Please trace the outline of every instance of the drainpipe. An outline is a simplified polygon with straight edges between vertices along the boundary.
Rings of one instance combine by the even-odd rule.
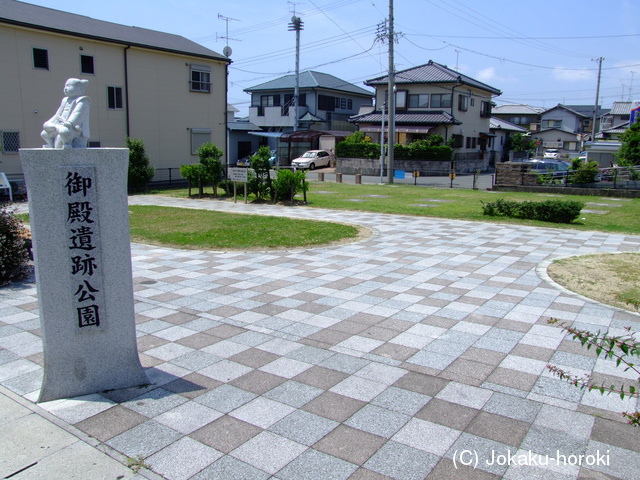
[[[454,99],[454,90],[458,87],[463,85],[462,81],[461,76],[458,76],[456,80],[458,82],[452,87],[451,104],[451,115],[453,120],[455,120],[454,109],[455,102]]]
[[[129,99],[128,76],[128,60],[127,51],[131,48],[130,45],[127,45],[124,50],[124,66],[125,88],[125,101],[126,107],[125,105],[126,119],[126,136],[130,138],[130,126],[129,103]]]

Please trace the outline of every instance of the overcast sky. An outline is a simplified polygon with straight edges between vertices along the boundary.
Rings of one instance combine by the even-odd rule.
[[[398,71],[433,61],[446,65],[501,90],[503,94],[494,99],[499,104],[520,103],[549,108],[559,103],[589,105],[595,104],[598,73],[598,58],[603,58],[599,104],[608,109],[617,100],[640,99],[640,0],[599,1],[591,0],[539,0],[528,2],[516,0],[395,0],[395,66]],[[189,0],[123,0],[72,2],[57,0],[31,0],[30,3],[89,16],[93,18],[181,35],[219,53],[228,45],[232,48],[228,100],[246,115],[250,97],[244,89],[295,71],[295,33],[287,30],[293,12],[302,19],[300,70],[315,70],[334,75],[362,87],[364,81],[388,73],[388,45],[378,40],[379,27],[389,16],[389,0],[308,0],[296,2],[283,0],[239,0],[235,1]]]

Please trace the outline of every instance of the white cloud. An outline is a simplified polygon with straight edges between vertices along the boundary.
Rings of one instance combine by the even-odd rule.
[[[595,73],[586,69],[566,69],[562,67],[556,67],[552,72],[553,78],[560,81],[574,82],[579,81],[590,80],[595,79]]]
[[[488,67],[486,68],[478,71],[476,75],[476,79],[482,82],[487,83],[488,83],[498,78],[497,77],[496,72],[494,67]]]

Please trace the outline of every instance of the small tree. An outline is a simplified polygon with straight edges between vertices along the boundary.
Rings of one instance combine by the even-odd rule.
[[[515,152],[519,152],[528,151],[529,152],[537,147],[537,142],[526,135],[522,133],[518,132],[509,136],[506,141],[504,150],[508,152],[510,150]]]
[[[30,274],[28,245],[30,241],[29,236],[29,232],[15,215],[13,211],[9,210],[7,205],[0,205],[0,287],[25,278]]]
[[[248,183],[249,192],[255,194],[258,200],[268,196],[274,198],[273,189],[270,174],[270,168],[269,159],[271,156],[270,148],[266,146],[261,146],[257,153],[251,157],[251,167],[255,173],[255,177],[251,178]]]
[[[146,155],[143,140],[139,139],[132,139],[127,136],[126,145],[129,150],[128,184],[128,188],[134,192],[145,191],[149,182],[155,173],[155,168],[150,165],[149,157]]]
[[[214,197],[217,197],[217,188],[219,184],[224,178],[224,169],[220,159],[223,155],[223,151],[215,144],[209,142],[203,144],[196,150],[202,167],[202,174],[201,183],[211,183],[213,188]]]
[[[289,199],[290,204],[293,204],[294,197],[297,193],[302,192],[306,194],[308,188],[308,184],[306,181],[306,171],[300,170],[294,172],[288,169],[280,169],[273,183],[274,195],[274,201]]]
[[[616,156],[619,165],[626,166],[640,165],[640,123],[634,123],[625,132],[620,135],[620,139],[622,143],[620,148]]]
[[[180,165],[180,174],[188,183],[188,196],[191,197],[192,186],[195,185],[201,186],[200,185],[201,166],[197,164],[190,164],[186,165]]]

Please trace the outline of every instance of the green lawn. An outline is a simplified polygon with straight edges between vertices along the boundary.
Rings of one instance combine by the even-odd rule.
[[[210,249],[251,249],[308,246],[328,243],[356,237],[360,231],[356,227],[336,223],[306,220],[300,220],[270,216],[233,214],[213,211],[151,206],[129,206],[131,241],[183,248]]]
[[[465,220],[504,223],[581,230],[595,230],[613,233],[640,234],[640,199],[620,199],[589,196],[560,195],[551,197],[542,193],[493,192],[478,190],[437,188],[406,185],[362,185],[322,182],[311,182],[309,191],[307,195],[309,207],[334,209],[351,210]],[[538,201],[553,199],[578,200],[587,203],[585,209],[604,213],[592,213],[584,212],[576,222],[568,225],[483,216],[482,202],[494,201],[499,198],[521,201],[525,200]],[[156,190],[152,193],[187,198],[187,189],[177,190]]]

